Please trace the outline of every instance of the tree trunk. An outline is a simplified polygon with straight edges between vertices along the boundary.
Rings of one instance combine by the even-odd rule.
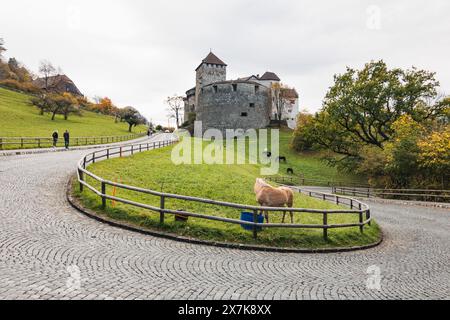
[[[56,112],[55,110],[52,115],[52,119],[50,120],[54,121],[55,120]]]
[[[129,124],[129,131],[131,134],[132,130],[132,124]]]

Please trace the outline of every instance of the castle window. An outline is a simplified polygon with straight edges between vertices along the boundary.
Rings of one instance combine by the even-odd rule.
[[[232,84],[233,90],[235,93],[237,90],[237,84]]]
[[[243,112],[242,114],[241,112],[241,117],[247,117],[248,115],[248,113],[247,112]]]
[[[255,93],[258,93],[260,88],[257,84],[255,87]]]
[[[250,108],[254,108],[255,107],[255,103],[250,103],[249,106]]]
[[[215,85],[212,87],[214,88],[214,92],[217,93],[218,91],[218,87],[219,86]]]

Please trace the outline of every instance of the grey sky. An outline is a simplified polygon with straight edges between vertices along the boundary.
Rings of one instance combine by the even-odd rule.
[[[45,0],[18,0],[3,2],[0,6],[0,35],[6,42],[8,57],[13,56],[36,72],[40,60],[46,59],[61,67],[66,74],[73,79],[83,93],[91,97],[95,95],[108,96],[119,106],[132,105],[139,109],[144,115],[158,123],[167,124],[164,98],[175,93],[182,94],[194,85],[194,70],[210,49],[228,64],[228,77],[232,78],[269,71],[276,72],[286,84],[296,87],[301,97],[300,105],[312,111],[318,110],[335,73],[344,72],[346,66],[359,67],[370,60],[383,59],[392,67],[408,67],[415,66],[436,72],[443,92],[450,93],[450,2],[446,0],[433,0],[363,1],[359,0],[329,1],[245,1],[241,0],[213,1],[143,1],[79,0],[67,1]]]

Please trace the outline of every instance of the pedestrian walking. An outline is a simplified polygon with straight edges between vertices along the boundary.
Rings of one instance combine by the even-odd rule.
[[[56,148],[58,140],[59,137],[58,132],[59,131],[55,130],[52,135],[53,141],[53,148]]]
[[[153,133],[153,130],[152,129],[148,129],[148,134],[147,132],[148,137],[151,137]]]
[[[70,135],[68,131],[69,130],[66,130],[63,135],[64,136],[65,148],[68,149],[69,149],[69,145]]]

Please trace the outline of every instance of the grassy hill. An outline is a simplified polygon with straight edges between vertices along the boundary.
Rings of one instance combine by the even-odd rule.
[[[115,123],[113,117],[107,116],[85,111],[81,116],[70,115],[68,120],[64,120],[63,116],[59,116],[52,122],[50,115],[39,115],[39,110],[30,104],[30,96],[9,90],[0,88],[0,137],[49,137],[55,129],[61,133],[67,129],[71,134],[72,137],[81,137],[110,136],[129,135],[127,123]],[[133,133],[145,132],[146,128],[143,126],[133,128]]]
[[[175,165],[171,159],[173,146],[139,154],[130,157],[114,159],[97,163],[88,167],[92,172],[101,177],[126,184],[172,193],[188,195],[205,198],[251,205],[257,205],[253,188],[256,178],[260,176],[261,165],[244,164],[222,165],[193,164]],[[192,218],[187,225],[177,223],[170,217],[162,228],[159,224],[159,214],[120,203],[108,203],[107,209],[102,212],[100,198],[87,189],[81,194],[75,186],[76,196],[80,198],[86,206],[99,211],[114,219],[125,220],[152,229],[159,229],[187,236],[218,241],[241,242],[288,247],[321,248],[363,245],[375,242],[379,237],[379,230],[376,224],[366,228],[365,233],[361,234],[358,228],[337,229],[330,231],[330,241],[324,241],[321,230],[289,229],[266,229],[260,233],[258,240],[253,240],[250,232],[244,230],[239,226]],[[190,211],[230,218],[239,219],[240,210],[171,199],[167,199],[166,208]],[[328,168],[316,158],[310,156],[305,159],[300,155],[295,156],[288,154],[290,163],[313,172],[312,177],[324,179],[339,176],[335,169]],[[158,207],[160,198],[122,189],[114,190],[108,187],[106,193]],[[343,209],[335,204],[315,199],[296,193],[294,206],[298,208],[331,209]],[[295,222],[305,224],[322,224],[322,215],[303,213],[296,215]],[[329,217],[329,224],[358,223],[358,215],[333,215]],[[281,149],[287,152],[286,140],[290,132],[284,132]],[[272,222],[281,222],[282,215],[278,213],[271,213]],[[99,183],[86,176],[89,183],[99,189]]]
[[[322,160],[323,156],[322,152],[306,152],[300,153],[294,150],[289,147],[292,137],[293,131],[288,129],[282,129],[280,132],[280,155],[287,158],[287,163],[281,162],[280,165],[280,176],[287,176],[287,169],[292,168],[296,177],[300,176],[307,179],[306,184],[308,184],[308,180],[318,180],[313,184],[316,185],[319,181],[328,182],[340,182],[347,185],[356,184],[367,184],[367,179],[358,175],[340,171],[334,167],[328,166],[326,162]]]

